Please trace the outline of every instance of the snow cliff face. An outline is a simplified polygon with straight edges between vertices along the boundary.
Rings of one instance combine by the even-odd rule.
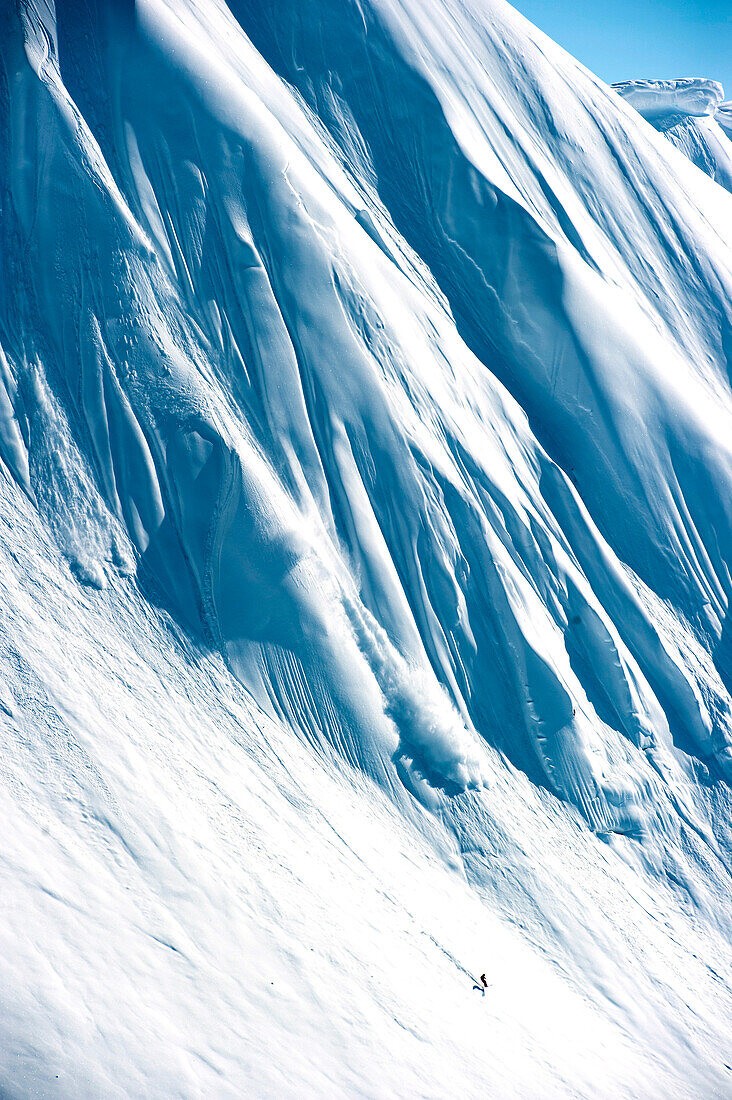
[[[636,80],[614,84],[613,88],[647,119],[660,124],[673,118],[690,117],[694,118],[713,117],[722,103],[724,94],[722,86],[717,81],[700,78],[686,78],[671,80]]]
[[[729,105],[722,103],[723,89],[719,82],[698,78],[688,78],[680,80],[657,81],[637,80],[613,85],[614,89],[656,128],[661,132],[695,164],[729,191],[732,190],[732,150],[724,124]]]
[[[717,108],[715,114],[715,119],[720,127],[728,137],[732,134],[732,103],[728,102],[723,102]]]
[[[487,1073],[496,1095],[722,1095],[729,924],[729,780],[732,773],[732,459],[730,199],[606,88],[503,3],[193,0],[82,4],[3,1],[0,182],[4,273],[0,295],[0,453],[2,457],[6,788],[18,842],[5,866],[15,905],[7,934],[4,1086],[11,1095],[374,1095],[484,1095]],[[500,1026],[478,1016],[468,970],[495,955],[504,1012]],[[529,1042],[536,1053],[524,1067],[512,1056]]]

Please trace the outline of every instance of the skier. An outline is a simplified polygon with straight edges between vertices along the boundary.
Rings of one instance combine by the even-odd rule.
[[[482,995],[485,996],[485,992],[487,988],[487,981],[485,973],[480,976],[480,984],[475,984],[472,989],[481,991]]]

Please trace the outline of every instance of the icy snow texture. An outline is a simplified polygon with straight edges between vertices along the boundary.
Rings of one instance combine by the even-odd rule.
[[[690,159],[693,163],[727,190],[732,191],[732,144],[724,127],[727,105],[722,103],[723,89],[718,82],[700,78],[689,78],[680,80],[655,81],[637,80],[613,85],[616,91]]]
[[[683,117],[696,117],[713,116],[723,99],[723,89],[719,82],[702,78],[686,78],[671,80],[636,80],[614,84],[614,89],[648,120],[668,118],[672,116]]]
[[[715,119],[727,136],[732,135],[732,103],[728,102],[724,102],[719,105],[715,112]]]
[[[725,1064],[730,883],[732,438],[729,195],[683,159],[610,91],[501,2],[364,0],[147,0],[88,4],[4,1],[0,105],[3,280],[0,289],[0,448],[3,476],[3,783],[13,843],[3,854],[2,1087],[11,1095],[715,1096],[730,1086]],[[468,971],[489,968],[495,999],[477,1003]]]

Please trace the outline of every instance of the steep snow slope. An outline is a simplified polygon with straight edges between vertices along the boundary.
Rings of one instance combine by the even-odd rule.
[[[14,845],[4,855],[3,1088],[11,1095],[454,1095],[719,1096],[730,1084],[724,1053],[728,1020],[732,635],[730,631],[731,458],[729,198],[612,93],[503,3],[331,2],[172,0],[50,4],[3,1],[1,378],[4,783]],[[485,1001],[472,991],[470,971],[487,967],[495,983]]]
[[[148,608],[131,585],[110,584],[99,594],[69,584],[66,566],[19,492],[9,492],[2,528],[4,790],[8,838],[2,860],[2,1083],[5,1096],[443,1096],[559,1096],[713,1095],[724,1079],[723,942],[676,902],[670,889],[623,864],[563,806],[507,768],[495,767],[489,794],[472,806],[473,826],[459,820],[459,806],[433,816],[416,805],[397,811],[377,789],[315,754],[257,709],[216,657],[198,652],[167,617]],[[479,999],[468,968],[488,966],[490,991]]]
[[[724,102],[719,105],[715,112],[715,119],[728,137],[732,131],[732,103],[728,102]]]
[[[695,164],[728,190],[732,190],[732,145],[723,126],[726,106],[723,102],[723,88],[718,82],[699,78],[688,78],[680,80],[659,81],[637,80],[613,85],[614,89],[657,129],[661,132]]]

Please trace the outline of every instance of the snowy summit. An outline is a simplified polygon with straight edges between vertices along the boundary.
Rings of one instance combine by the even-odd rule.
[[[661,132],[695,164],[729,191],[732,191],[732,144],[729,140],[728,104],[722,102],[724,93],[722,85],[715,81],[698,78],[659,81],[637,80],[613,85],[614,90],[634,107],[642,116]]]

